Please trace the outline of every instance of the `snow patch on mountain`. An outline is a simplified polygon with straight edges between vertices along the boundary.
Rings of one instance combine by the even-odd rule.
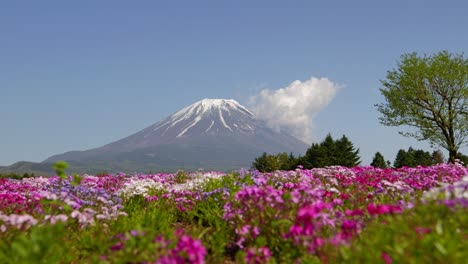
[[[188,127],[185,128],[176,136],[179,137],[181,136],[186,132],[192,127],[196,125],[202,118],[201,116],[197,116]]]
[[[214,123],[214,120],[211,120],[211,124],[210,125],[205,131],[206,132],[208,132],[212,127]]]
[[[221,109],[218,109],[219,115],[219,117],[221,121],[224,126],[225,127],[229,129],[231,132],[232,130],[226,123],[224,119],[222,114]]]

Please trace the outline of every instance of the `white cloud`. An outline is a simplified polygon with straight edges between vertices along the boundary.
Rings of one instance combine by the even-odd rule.
[[[307,143],[311,143],[314,139],[313,128],[313,120],[318,113],[328,105],[342,86],[333,82],[326,78],[318,78],[312,77],[308,80],[302,81],[297,80],[293,82],[286,87],[275,90],[264,89],[257,95],[250,97],[249,102],[250,108],[258,118],[265,121],[268,126],[279,131],[285,131],[302,140]]]

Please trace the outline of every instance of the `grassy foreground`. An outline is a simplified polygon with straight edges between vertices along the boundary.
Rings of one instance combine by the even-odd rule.
[[[319,169],[260,173],[256,171],[240,171],[228,174],[209,172],[139,175],[127,175],[121,174],[97,176],[81,175],[44,178],[0,179],[0,263],[466,263],[468,242],[468,169],[459,164],[451,165],[444,164],[431,167],[392,169],[331,167]]]

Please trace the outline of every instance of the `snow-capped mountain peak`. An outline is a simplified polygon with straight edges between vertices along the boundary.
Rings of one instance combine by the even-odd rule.
[[[253,113],[240,104],[236,101],[232,99],[203,99],[188,106],[180,110],[171,116],[176,119],[183,118],[181,119],[190,118],[194,115],[202,116],[210,113],[213,111],[221,111],[219,110],[230,112],[231,110],[235,110],[243,112],[248,115],[254,117]]]
[[[152,126],[152,130],[146,135],[155,134],[162,136],[170,136],[181,137],[188,134],[193,135],[208,133],[215,134],[231,133],[235,131],[243,133],[254,133],[254,117],[253,113],[233,99],[204,99],[182,109],[169,117],[159,122]]]

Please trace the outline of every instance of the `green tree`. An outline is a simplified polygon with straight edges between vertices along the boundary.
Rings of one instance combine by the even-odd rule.
[[[407,151],[400,149],[398,152],[394,162],[394,166],[395,168],[399,168],[404,166],[409,167],[415,167],[420,165],[423,166],[430,166],[434,164],[434,162],[430,153],[422,150],[416,150],[411,147],[409,147]]]
[[[285,166],[280,169],[285,170],[293,170],[297,168],[300,162],[300,160],[299,158],[294,156],[293,153],[290,153],[287,160],[287,164],[283,165]]]
[[[420,57],[415,53],[403,54],[397,68],[387,72],[386,79],[381,81],[384,88],[379,89],[387,102],[376,105],[378,110],[382,115],[379,122],[387,126],[408,126],[412,128],[411,132],[400,131],[400,134],[420,140],[428,140],[431,144],[440,146],[448,150],[450,163],[455,161],[458,150],[462,147],[467,145],[468,132],[468,61],[462,54],[452,55],[445,50],[434,55]]]
[[[376,152],[373,159],[372,163],[370,165],[375,167],[382,168],[387,168],[387,164],[383,156],[380,152]]]
[[[274,155],[268,154],[265,151],[262,155],[256,158],[252,165],[252,167],[262,172],[270,172],[278,170],[291,170],[296,168],[298,164],[297,158],[291,153],[289,155],[285,152]]]
[[[271,160],[270,156],[272,155],[268,155],[265,151],[263,154],[255,159],[252,165],[254,168],[262,172],[269,172],[274,170],[273,166],[275,165],[271,164]]]
[[[412,153],[413,161],[415,163],[411,164],[415,167],[419,165],[424,166],[430,166],[434,164],[432,157],[432,155],[428,152],[421,150],[416,150]]]
[[[321,143],[315,143],[307,150],[305,155],[303,159],[304,164],[301,164],[306,168],[317,168],[335,165],[339,165],[349,167],[357,166],[360,162],[360,158],[358,154],[359,153],[359,149],[356,150],[353,145],[345,135],[339,140],[334,140],[329,133]]]
[[[457,159],[461,161],[465,166],[468,166],[468,156],[461,153],[458,153],[457,155]]]
[[[318,168],[333,165],[336,163],[333,153],[335,152],[335,143],[330,133],[325,138],[323,142],[319,143],[313,143],[310,148],[306,151],[304,159],[305,162],[304,167],[307,168]]]
[[[273,158],[276,159],[276,166],[275,170],[288,170],[289,168],[289,157],[287,153],[285,152],[281,152],[283,153],[278,153],[277,155],[273,155]]]
[[[395,168],[399,168],[405,166],[406,163],[407,165],[407,154],[405,150],[401,149],[400,149],[397,154],[393,165]]]
[[[344,135],[343,135],[341,139],[335,142],[335,146],[336,164],[339,165],[348,167],[352,167],[356,166],[360,164],[359,149],[355,149],[355,148],[351,141]]]

